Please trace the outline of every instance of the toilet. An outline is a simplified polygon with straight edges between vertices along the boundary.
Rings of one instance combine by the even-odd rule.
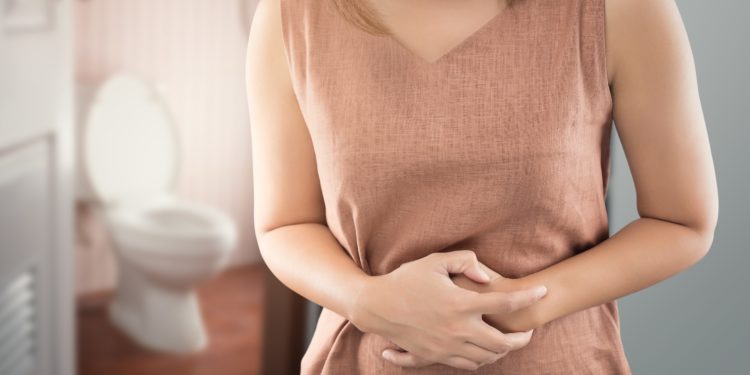
[[[237,240],[236,225],[227,214],[213,207],[179,198],[173,193],[179,162],[177,127],[157,89],[138,77],[122,73],[110,77],[96,89],[79,89],[78,172],[77,194],[79,199],[91,202],[106,224],[113,242],[118,278],[115,293],[108,307],[108,313],[112,323],[139,344],[152,350],[176,353],[196,352],[206,347],[208,340],[195,287],[214,276],[224,267]]]

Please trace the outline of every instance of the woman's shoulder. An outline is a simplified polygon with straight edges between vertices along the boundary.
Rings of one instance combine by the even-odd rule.
[[[606,41],[608,76],[610,84],[614,84],[620,72],[637,69],[636,65],[641,65],[648,59],[669,59],[671,54],[674,59],[674,50],[666,47],[674,42],[683,44],[687,41],[685,29],[678,9],[674,0],[596,0],[605,2],[606,16]]]

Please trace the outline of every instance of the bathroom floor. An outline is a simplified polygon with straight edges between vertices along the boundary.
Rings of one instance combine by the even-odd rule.
[[[109,323],[106,312],[106,304],[111,294],[107,292],[83,297],[78,303],[78,363],[79,375],[143,375],[160,374],[201,375],[205,374],[240,375],[258,374],[260,370],[263,288],[263,269],[259,264],[230,269],[205,284],[199,289],[202,311],[210,338],[209,346],[204,352],[188,355],[167,355],[154,353],[140,348]]]

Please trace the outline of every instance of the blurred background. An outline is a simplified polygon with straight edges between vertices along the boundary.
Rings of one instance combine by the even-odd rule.
[[[316,323],[319,307],[295,295],[270,275],[260,257],[253,230],[252,165],[244,75],[246,39],[257,0],[0,0],[0,374],[294,374]],[[719,180],[720,218],[712,251],[698,265],[658,285],[619,300],[626,353],[635,374],[750,374],[748,275],[748,238],[750,135],[743,110],[749,105],[750,27],[745,20],[750,4],[739,0],[716,2],[677,0],[695,55],[703,104]],[[613,138],[612,177],[608,198],[611,234],[637,217],[632,180],[615,131]]]

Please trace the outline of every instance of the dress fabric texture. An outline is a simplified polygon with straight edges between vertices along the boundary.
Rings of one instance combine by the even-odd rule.
[[[329,0],[280,0],[284,46],[294,91],[313,143],[329,229],[356,265],[372,276],[389,273],[400,265],[435,252],[468,249],[475,251],[480,261],[506,277],[518,278],[541,270],[590,248],[610,237],[605,202],[610,170],[609,142],[612,123],[612,101],[607,78],[605,44],[605,0],[521,0],[501,12],[435,62],[425,61],[391,37],[370,34],[346,21]],[[616,300],[556,318],[535,330],[529,345],[473,372],[479,374],[631,374],[621,341]],[[422,368],[401,368],[381,358],[381,351],[395,345],[380,335],[361,332],[346,319],[324,308],[301,364],[303,374],[466,374],[464,370],[436,363]]]

